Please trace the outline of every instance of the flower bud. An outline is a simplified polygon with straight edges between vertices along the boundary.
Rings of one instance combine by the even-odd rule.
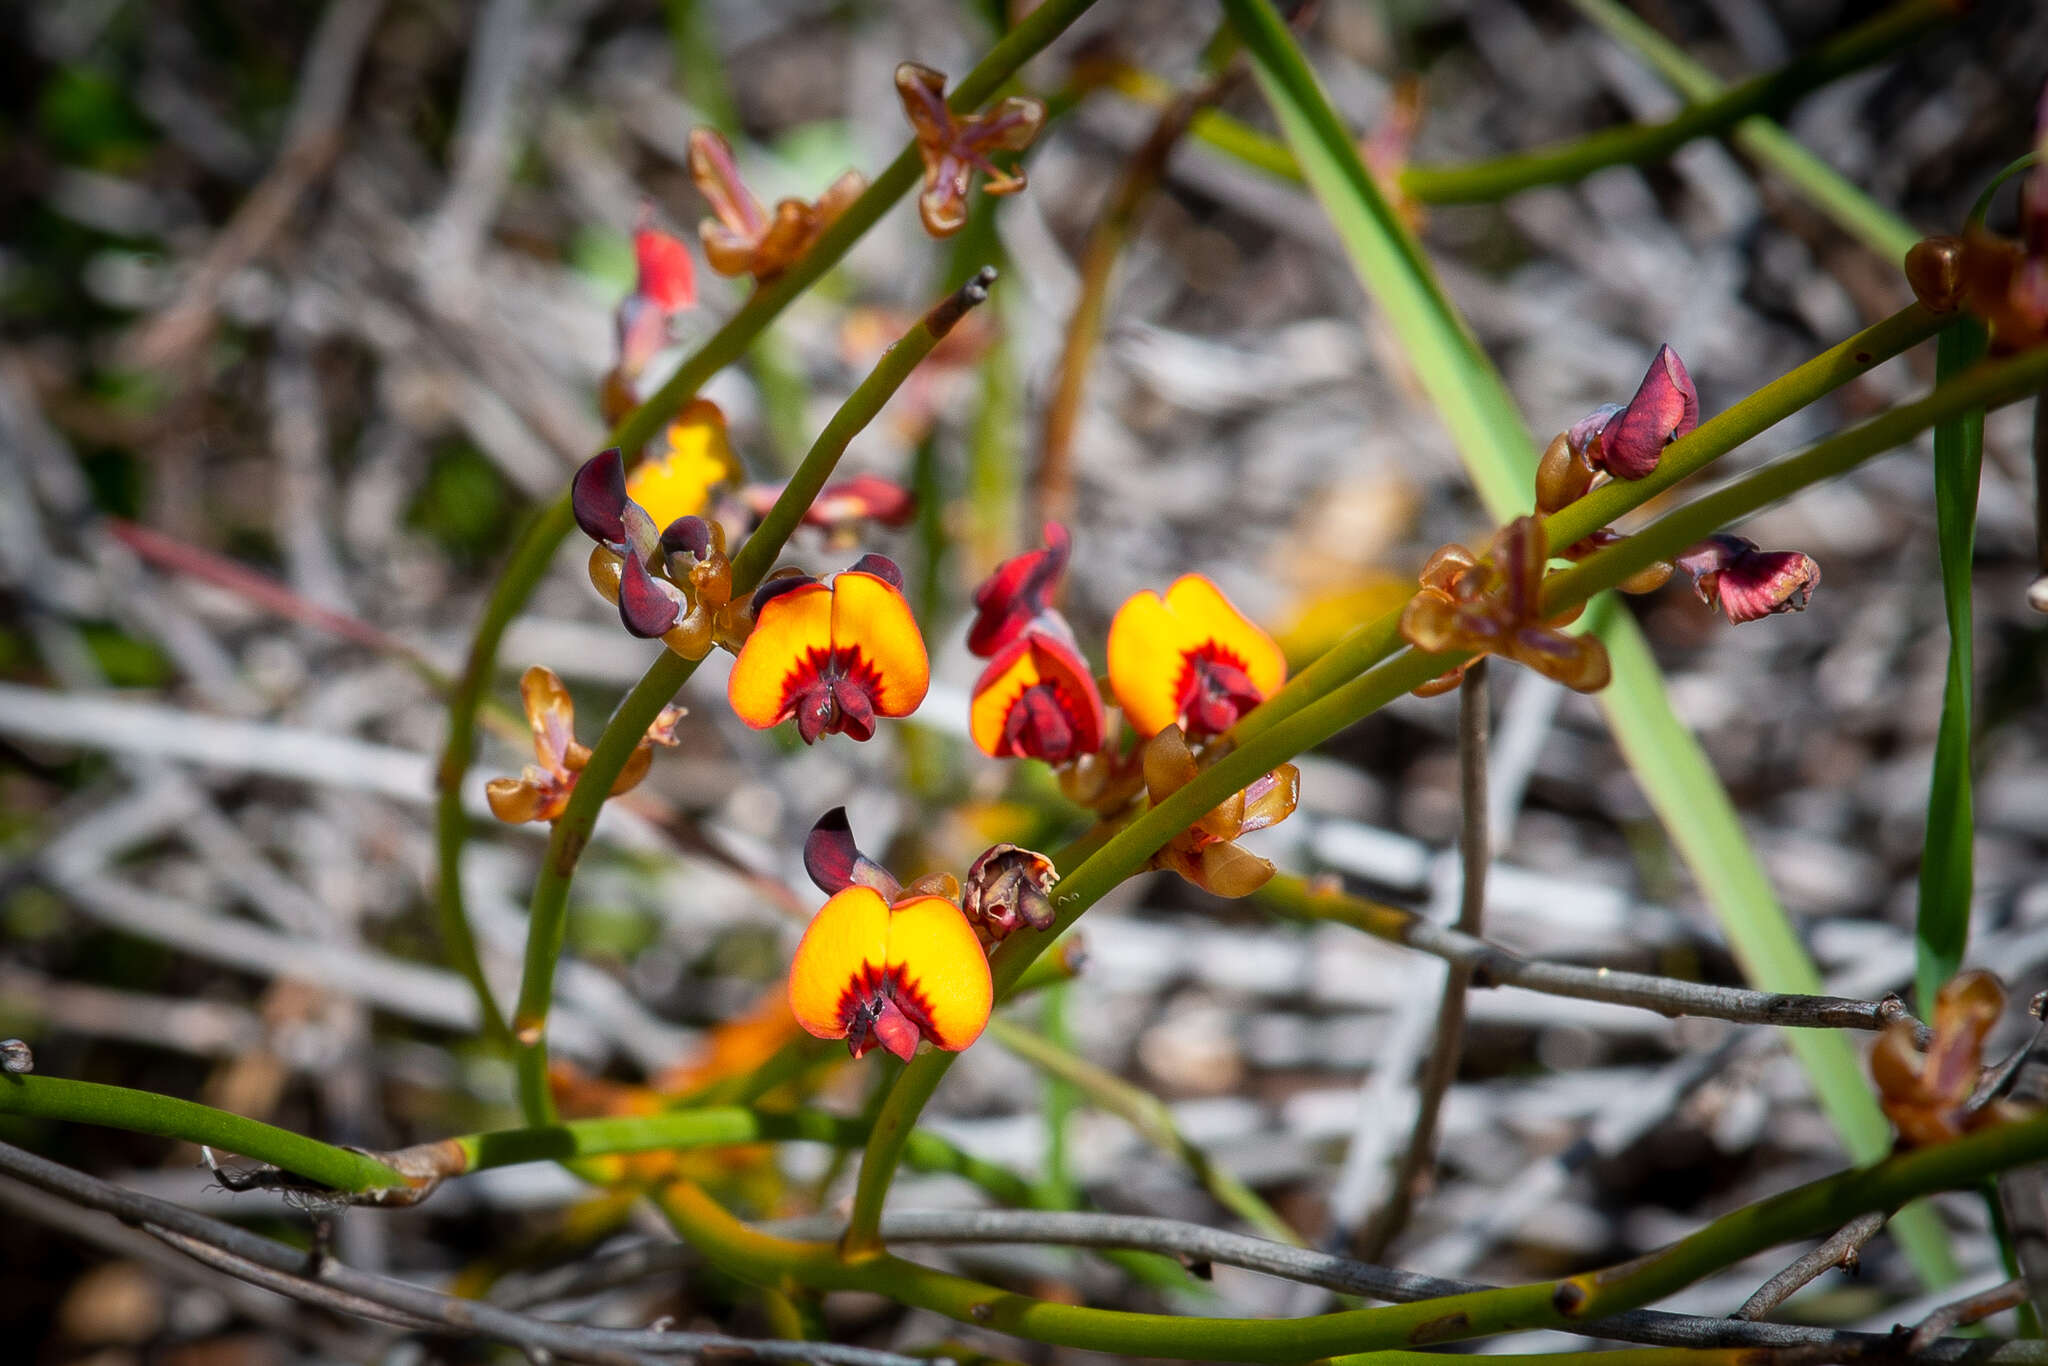
[[[1961,238],[1953,236],[1935,236],[1921,240],[1910,249],[1904,259],[1904,269],[1907,280],[1917,299],[1932,312],[1943,313],[1952,312],[1960,305],[1964,246]]]
[[[712,613],[701,602],[681,616],[673,627],[662,635],[664,646],[686,659],[699,660],[709,653],[713,643],[714,625]]]
[[[1547,447],[1539,463],[1535,485],[1536,503],[1539,510],[1547,514],[1555,512],[1577,501],[1590,489],[1596,471],[1572,448],[1568,433],[1560,432]]]
[[[619,599],[623,557],[601,544],[593,547],[587,566],[588,576],[593,586],[608,603],[616,607]]]

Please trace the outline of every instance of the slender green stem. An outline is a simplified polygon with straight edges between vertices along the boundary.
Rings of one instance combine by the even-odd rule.
[[[401,1172],[361,1152],[332,1145],[212,1107],[146,1091],[40,1075],[0,1074],[0,1112],[24,1117],[84,1123],[211,1146],[279,1168],[336,1190],[355,1193],[408,1186]]]
[[[1507,156],[1477,166],[1441,169],[1411,168],[1402,174],[1401,187],[1425,203],[1495,201],[1527,187],[1577,179],[1608,166],[1640,163],[1665,157],[1692,140],[1722,133],[1750,117],[1779,111],[1807,92],[1897,52],[1921,34],[1954,15],[1953,7],[1942,0],[1905,0],[1776,71],[1734,85],[1715,98],[1690,106],[1665,122],[1603,130],[1560,147]]]
[[[557,548],[575,524],[566,492],[529,521],[493,589],[448,708],[448,726],[437,774],[436,830],[439,884],[436,907],[446,948],[476,992],[487,1027],[495,1037],[508,1033],[480,966],[463,899],[460,865],[469,830],[460,800],[461,783],[474,759],[476,715],[491,680],[504,634],[545,573]],[[919,160],[914,144],[908,145],[789,270],[762,286],[649,397],[613,430],[607,439],[632,461],[669,418],[715,373],[741,358],[779,313],[827,272],[919,179]],[[1020,67],[1074,22],[1094,0],[1047,0],[1004,36],[953,89],[947,101],[955,111],[971,111],[993,95]]]
[[[546,1077],[545,1024],[567,921],[567,896],[578,860],[616,777],[655,718],[694,672],[697,663],[665,650],[613,713],[583,769],[565,812],[554,822],[546,856],[532,894],[524,974],[513,1022],[523,1111],[530,1122],[542,1123],[554,1118]],[[832,417],[767,514],[732,560],[732,592],[737,597],[751,592],[761,582],[850,443],[967,310],[984,300],[993,272],[985,272],[934,307],[890,349]]]
[[[1730,139],[1758,162],[1777,173],[1849,233],[1891,264],[1897,265],[1921,236],[1912,226],[1878,203],[1770,118],[1758,114],[1735,123]],[[1568,0],[1579,13],[1651,65],[1689,101],[1701,105],[1726,96],[1727,87],[1711,72],[1617,0]]]
[[[880,1252],[850,1260],[831,1244],[780,1239],[742,1225],[695,1187],[679,1183],[657,1197],[676,1229],[716,1264],[759,1283],[867,1291],[988,1329],[1052,1344],[1139,1356],[1262,1362],[1294,1362],[1340,1353],[1412,1348],[1534,1328],[1585,1329],[1598,1319],[1652,1302],[1742,1259],[1785,1242],[1820,1236],[1864,1212],[1890,1209],[1938,1191],[1970,1187],[1992,1173],[2048,1158],[2048,1115],[1986,1129],[1949,1144],[1913,1151],[1789,1191],[1722,1217],[1682,1240],[1620,1266],[1559,1280],[1293,1319],[1238,1319],[1134,1313],[1057,1304],[1011,1293]]]
[[[1097,1106],[1127,1121],[1147,1142],[1186,1166],[1213,1199],[1267,1237],[1296,1246],[1305,1246],[1301,1238],[1269,1204],[1181,1132],[1165,1102],[1045,1038],[999,1017],[989,1022],[988,1033],[1008,1051],[1049,1076],[1073,1085]]]
[[[1895,261],[1917,237],[1907,236],[1895,251],[1892,245],[1905,228],[1765,118],[1811,90],[1894,53],[1934,25],[1954,17],[1954,6],[1939,0],[1906,0],[1776,71],[1706,94],[1688,88],[1645,46],[1643,50],[1695,103],[1668,121],[1607,129],[1552,146],[1461,165],[1404,167],[1396,181],[1400,194],[1422,203],[1489,202],[1541,185],[1575,181],[1607,166],[1642,163],[1665,157],[1692,140],[1733,131],[1745,148],[1780,171],[1847,228]],[[1193,137],[1275,178],[1302,181],[1302,166],[1288,146],[1222,113],[1202,110],[1190,122]],[[1126,68],[1112,74],[1111,83],[1118,91],[1157,108],[1171,100],[1171,86],[1144,72]],[[1598,0],[1572,0],[1597,21],[1607,22],[1590,8]]]

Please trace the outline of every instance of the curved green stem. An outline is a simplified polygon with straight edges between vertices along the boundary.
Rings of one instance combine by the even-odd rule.
[[[522,1109],[530,1122],[542,1123],[554,1118],[546,1077],[545,1027],[557,964],[566,931],[568,890],[578,861],[616,777],[658,714],[692,675],[698,663],[665,650],[612,714],[582,771],[565,812],[554,822],[544,862],[532,893],[524,974],[512,1025],[516,1042]],[[984,299],[993,272],[985,272],[937,305],[891,347],[830,420],[766,516],[732,560],[732,592],[737,599],[759,585],[848,446],[965,312]]]
[[[1922,234],[1881,205],[1771,119],[1759,113],[1735,123],[1731,137],[1736,146],[1785,179],[1808,200],[1887,262],[1896,266]],[[1715,75],[1617,0],[1568,0],[1579,13],[1652,66],[1687,100],[1699,105],[1725,96],[1727,88]]]
[[[1900,238],[1907,229],[1765,119],[1809,91],[1900,50],[1915,37],[1955,14],[1955,6],[1940,0],[1906,0],[1778,70],[1706,94],[1698,82],[1680,80],[1646,45],[1637,44],[1695,103],[1668,121],[1606,129],[1552,146],[1459,165],[1405,167],[1395,182],[1401,195],[1422,203],[1490,202],[1541,185],[1575,181],[1608,166],[1656,161],[1694,140],[1735,130],[1737,141],[1790,178],[1822,208],[1881,253],[1896,261],[1918,236]],[[1191,135],[1235,159],[1278,178],[1302,181],[1301,165],[1286,144],[1224,114],[1205,110],[1193,116]],[[1157,108],[1172,100],[1171,86],[1147,73],[1126,67],[1111,74],[1110,84],[1124,94]],[[1588,0],[1572,0],[1583,9],[1592,8]]]
[[[407,1187],[407,1179],[399,1171],[361,1152],[335,1146],[213,1107],[151,1092],[49,1076],[0,1074],[0,1114],[92,1124],[214,1147],[280,1168],[332,1189],[354,1193]]]
[[[781,1239],[742,1225],[696,1187],[678,1183],[656,1197],[675,1228],[717,1265],[767,1285],[867,1291],[996,1331],[1058,1345],[1139,1356],[1258,1362],[1293,1362],[1340,1353],[1399,1350],[1534,1328],[1584,1329],[1598,1319],[1651,1302],[1743,1259],[1784,1242],[1826,1234],[1860,1213],[1889,1210],[1938,1191],[1971,1187],[1991,1173],[2048,1158],[2048,1115],[1980,1131],[1949,1144],[1910,1152],[1783,1193],[1723,1217],[1674,1244],[1616,1267],[1559,1280],[1291,1319],[1240,1319],[1131,1313],[1047,1302],[941,1272],[879,1251],[849,1260],[834,1245]]]
[[[488,1032],[504,1038],[508,1031],[483,974],[464,903],[459,865],[470,828],[459,798],[463,779],[474,760],[476,715],[491,681],[503,636],[551,563],[553,555],[574,524],[566,492],[529,521],[493,589],[448,706],[448,727],[437,771],[436,836],[438,867],[437,914],[446,949],[476,992]],[[647,399],[616,427],[606,439],[633,460],[667,420],[715,373],[739,359],[788,304],[814,284],[918,181],[920,164],[914,144],[908,145],[789,270],[762,286]],[[996,93],[1022,65],[1073,23],[1094,0],[1046,0],[1005,35],[953,89],[947,104],[958,112],[971,111]]]

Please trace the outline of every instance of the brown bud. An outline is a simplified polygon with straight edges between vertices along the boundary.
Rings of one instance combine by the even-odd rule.
[[[700,603],[682,615],[671,629],[661,637],[665,645],[683,658],[694,660],[702,659],[712,648],[714,636],[714,620],[712,612]]]
[[[1536,505],[1545,514],[1555,512],[1577,501],[1590,489],[1596,471],[1570,445],[1568,434],[1560,432],[1550,443],[1540,460],[1535,482]]]
[[[1913,246],[1904,259],[1905,276],[1917,299],[1932,312],[1941,313],[1953,312],[1960,304],[1964,247],[1962,239],[1954,236],[1937,236],[1924,239]]]
[[[622,569],[622,561],[620,556],[603,545],[598,545],[593,548],[588,561],[587,571],[592,584],[607,602],[616,606],[619,600]]]

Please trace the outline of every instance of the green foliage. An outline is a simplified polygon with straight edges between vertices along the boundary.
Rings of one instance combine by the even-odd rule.
[[[426,479],[407,514],[408,525],[427,534],[455,557],[474,562],[492,558],[503,545],[504,529],[516,495],[489,459],[466,441],[441,442],[432,455]]]

